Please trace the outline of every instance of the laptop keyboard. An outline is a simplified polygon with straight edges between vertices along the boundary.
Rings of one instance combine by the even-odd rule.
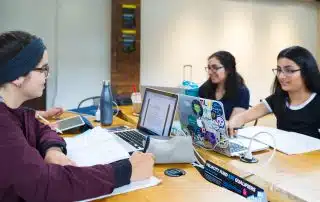
[[[247,151],[247,147],[241,146],[240,144],[232,143],[234,142],[229,142],[230,152],[231,153],[243,151]]]
[[[142,149],[144,148],[144,144],[145,136],[140,133],[136,131],[122,131],[118,132],[113,133],[117,135],[121,138],[130,144],[134,147],[138,149]]]

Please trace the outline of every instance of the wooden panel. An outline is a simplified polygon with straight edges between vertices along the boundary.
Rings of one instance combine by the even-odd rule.
[[[134,85],[138,87],[140,84],[140,21],[140,0],[112,0],[112,35],[111,41],[112,45],[111,50],[111,83],[117,94],[124,95],[128,95],[132,93],[132,86]],[[130,53],[123,52],[122,33],[121,31],[123,23],[122,18],[122,4],[134,4],[138,7],[135,9],[136,35],[136,41],[135,46],[136,50]]]

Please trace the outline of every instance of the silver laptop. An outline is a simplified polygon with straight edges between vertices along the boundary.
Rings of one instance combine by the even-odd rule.
[[[134,151],[141,151],[145,148],[145,144],[147,137],[151,135],[155,138],[169,138],[174,117],[178,100],[178,96],[179,95],[149,88],[146,88],[143,100],[140,114],[138,124],[136,129],[124,128],[122,130],[113,132],[119,142],[123,145],[126,150],[130,153]]]
[[[224,110],[223,105],[220,101],[206,99],[180,94],[179,97],[178,109],[181,126],[183,130],[187,135],[192,135],[194,143],[198,145],[207,149],[211,149],[220,153],[224,154],[228,156],[238,156],[243,153],[247,151],[247,146],[246,142],[241,140],[241,138],[229,139]],[[254,142],[254,151],[263,150],[269,147],[267,145],[256,142]]]

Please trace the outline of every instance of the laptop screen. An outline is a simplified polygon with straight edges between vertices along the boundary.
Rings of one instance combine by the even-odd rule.
[[[145,92],[142,106],[138,125],[138,129],[154,135],[165,136],[169,136],[170,134],[172,124],[178,99],[178,95],[170,93],[147,88]]]

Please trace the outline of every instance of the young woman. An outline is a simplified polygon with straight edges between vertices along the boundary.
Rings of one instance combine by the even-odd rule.
[[[296,46],[295,46],[282,50],[277,57],[277,68],[272,69],[276,76],[273,86],[273,94],[268,97],[261,103],[247,111],[237,115],[230,120],[229,123],[230,134],[233,135],[235,131],[233,129],[253,120],[261,117],[269,113],[274,113],[277,119],[277,128],[283,130],[296,132],[311,136],[316,138],[320,138],[319,130],[320,128],[320,82],[319,71],[316,60],[309,51],[302,47]]]
[[[129,159],[119,161],[106,165],[97,165],[90,167],[76,167],[66,156],[66,145],[63,139],[47,126],[42,124],[36,119],[34,110],[29,110],[20,106],[24,101],[42,96],[49,69],[47,52],[42,40],[25,32],[14,31],[0,34],[0,132],[0,201],[20,201],[76,201],[111,193],[114,188],[127,184],[131,181],[146,179],[152,175],[154,162],[151,154],[134,153]]]
[[[204,68],[208,71],[209,78],[199,89],[199,96],[203,98],[217,100],[223,102],[226,119],[229,120],[233,116],[248,109],[250,96],[249,91],[245,85],[242,77],[237,73],[236,68],[236,62],[234,56],[230,53],[226,51],[218,51],[210,56],[208,59],[208,66]]]

